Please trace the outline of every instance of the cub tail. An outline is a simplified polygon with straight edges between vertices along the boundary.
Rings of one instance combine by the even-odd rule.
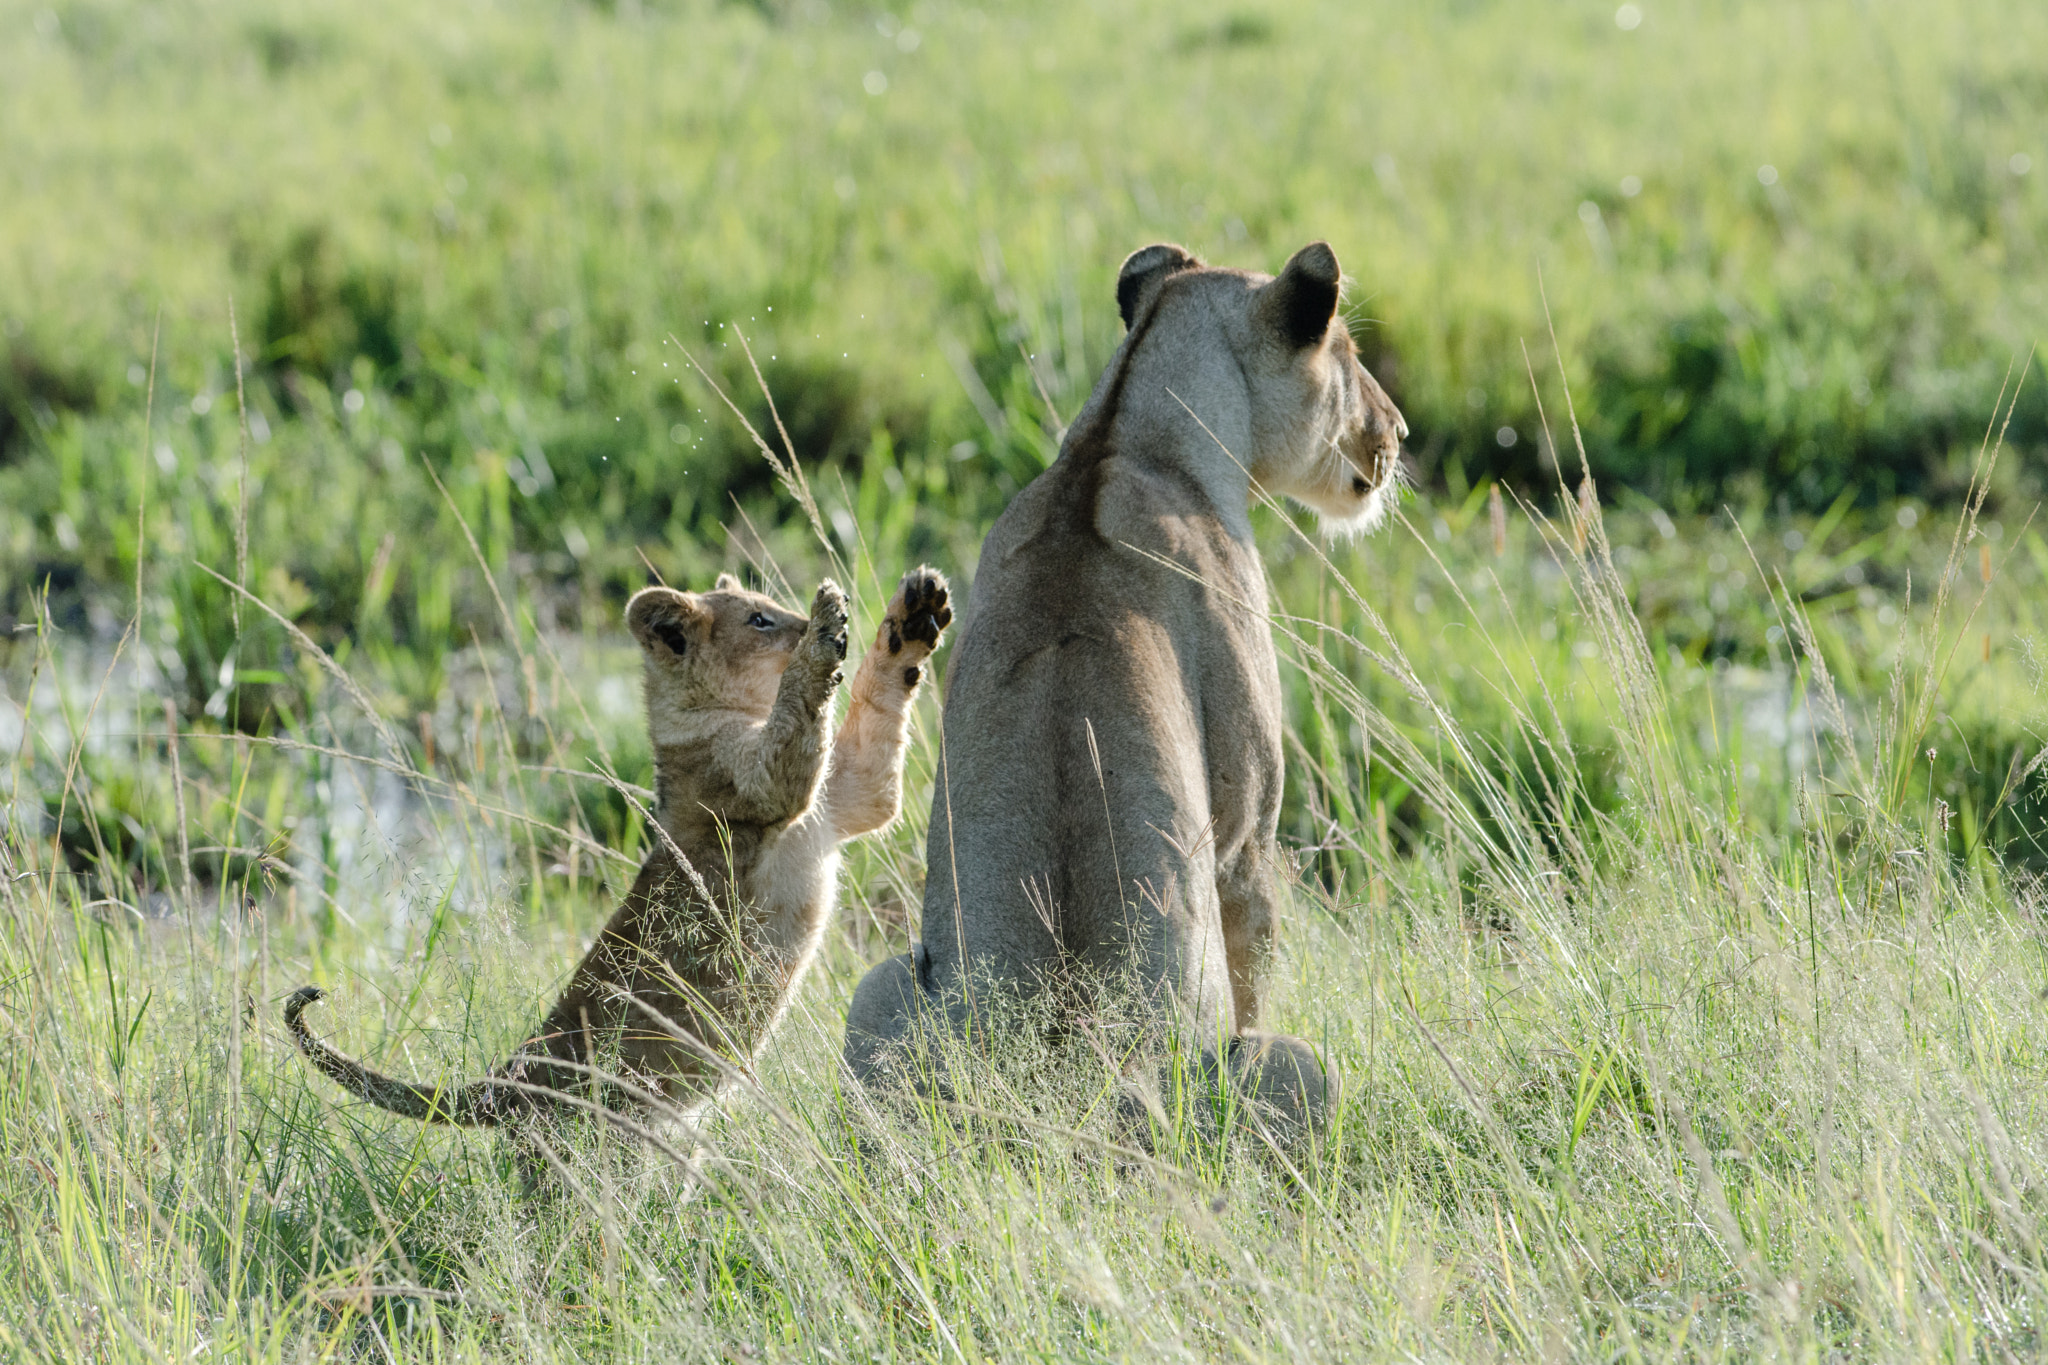
[[[302,1053],[313,1066],[357,1097],[392,1112],[421,1121],[459,1126],[498,1126],[534,1108],[536,1097],[524,1086],[499,1077],[452,1086],[428,1086],[387,1076],[336,1050],[313,1035],[301,1018],[307,1006],[322,999],[326,993],[317,986],[305,986],[292,993],[284,1007],[284,1022]]]

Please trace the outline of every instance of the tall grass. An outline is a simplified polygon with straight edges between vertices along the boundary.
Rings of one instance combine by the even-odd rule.
[[[330,985],[340,1044],[422,1077],[482,1070],[519,1036],[646,846],[634,802],[595,772],[647,772],[629,650],[612,630],[538,630],[538,583],[485,567],[504,604],[500,638],[440,655],[450,685],[420,714],[302,639],[303,698],[260,737],[203,716],[168,727],[155,671],[126,643],[95,655],[43,624],[8,660],[9,818],[0,851],[2,1056],[0,1344],[23,1359],[826,1359],[2023,1357],[2041,1350],[2043,1181],[2041,884],[1988,831],[2039,832],[2041,679],[2026,672],[2048,554],[2018,525],[1991,536],[1973,497],[1935,556],[1937,586],[1860,598],[1845,569],[1913,562],[1921,542],[1898,527],[1755,547],[1750,605],[1781,622],[1765,656],[1740,666],[1673,646],[1658,627],[1658,580],[1741,539],[1572,497],[1493,522],[1480,495],[1466,507],[1410,504],[1395,532],[1353,547],[1324,548],[1277,508],[1261,510],[1289,684],[1290,834],[1302,855],[1267,1019],[1322,1046],[1344,1080],[1344,1103],[1310,1151],[1276,1151],[1241,1121],[1216,1130],[1171,1095],[1148,1153],[1132,1149],[1094,1059],[1015,1051],[970,1068],[954,1102],[875,1108],[836,1068],[843,1004],[859,970],[908,936],[937,735],[921,710],[902,823],[849,858],[840,926],[781,1037],[681,1160],[600,1130],[573,1149],[555,1194],[532,1199],[489,1134],[428,1129],[346,1102],[301,1063],[276,1023],[279,997],[307,979]],[[803,585],[828,557],[855,583],[866,627],[910,544],[859,488],[818,487],[816,527],[751,536],[763,577]]]

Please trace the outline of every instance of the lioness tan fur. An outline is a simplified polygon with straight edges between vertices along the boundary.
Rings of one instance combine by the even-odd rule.
[[[944,577],[923,567],[906,574],[852,683],[847,716],[828,747],[825,730],[846,647],[845,599],[829,579],[818,590],[808,619],[722,575],[709,594],[645,588],[627,604],[627,622],[643,653],[647,715],[656,768],[656,817],[663,833],[626,896],[537,1032],[491,1078],[433,1087],[381,1075],[314,1038],[300,1016],[322,991],[303,987],[287,1002],[285,1021],[311,1063],[359,1097],[415,1119],[456,1124],[497,1124],[540,1108],[562,1108],[564,1094],[613,1105],[659,1096],[672,1104],[710,1095],[731,1066],[753,1056],[772,1031],[818,944],[835,902],[840,842],[887,825],[898,812],[909,707],[927,658],[951,618]]]
[[[1300,250],[1277,276],[1207,268],[1177,245],[1148,246],[1125,261],[1116,291],[1127,334],[1050,467],[1012,501],[987,537],[948,677],[942,766],[932,806],[920,945],[870,971],[850,1006],[844,1060],[862,1080],[883,1078],[921,1021],[968,1027],[983,980],[1073,1015],[1094,1014],[1103,998],[1086,983],[1135,978],[1153,1012],[1218,1047],[1243,1089],[1297,1119],[1313,1122],[1328,1100],[1323,1069],[1301,1041],[1252,1031],[1261,1014],[1257,973],[1275,932],[1277,826],[1282,794],[1282,708],[1264,573],[1248,514],[1254,484],[1305,503],[1337,531],[1369,529],[1381,517],[1395,479],[1404,420],[1362,364],[1337,313],[1341,275],[1334,252],[1320,241]]]

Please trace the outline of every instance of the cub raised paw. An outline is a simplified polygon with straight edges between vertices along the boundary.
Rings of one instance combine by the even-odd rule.
[[[900,807],[901,772],[912,707],[922,676],[922,665],[936,647],[952,618],[946,579],[935,570],[923,565],[905,574],[851,683],[848,708],[834,750],[823,803],[842,839],[881,828],[894,819]]]
[[[847,648],[847,610],[843,592],[831,579],[824,579],[817,590],[801,646],[802,652],[813,664],[828,674],[835,674],[838,663],[844,659]]]
[[[947,581],[942,574],[926,565],[907,571],[889,605],[877,638],[877,651],[886,651],[891,661],[903,667],[905,685],[915,686],[920,675],[917,666],[935,649],[952,618]]]

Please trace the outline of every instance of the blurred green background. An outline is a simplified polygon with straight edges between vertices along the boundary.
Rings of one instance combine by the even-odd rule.
[[[0,624],[27,617],[29,587],[49,584],[59,620],[127,617],[140,553],[184,615],[218,613],[216,586],[182,566],[231,563],[241,496],[230,300],[246,372],[250,580],[323,642],[433,641],[493,612],[424,465],[444,476],[496,564],[552,585],[564,620],[646,579],[639,556],[684,579],[731,560],[723,529],[741,505],[778,524],[768,468],[666,339],[687,348],[758,418],[765,406],[732,337],[744,328],[803,459],[863,479],[920,552],[970,555],[990,515],[1040,467],[1120,334],[1110,291],[1120,257],[1145,241],[1177,239],[1215,262],[1272,269],[1307,238],[1329,238],[1354,279],[1347,307],[1369,361],[1407,413],[1418,481],[1457,500],[1490,476],[1537,497],[1555,488],[1523,353],[1553,373],[1541,281],[1604,495],[1684,513],[1734,505],[1790,515],[1958,496],[2003,380],[2026,370],[2048,284],[2048,10],[2005,2],[1597,3],[961,5],[207,3],[0,4]],[[2040,489],[2048,402],[2038,378],[2022,392],[1995,496],[2028,504]],[[221,647],[182,640],[166,663],[208,693]],[[142,430],[155,344],[154,423]]]

